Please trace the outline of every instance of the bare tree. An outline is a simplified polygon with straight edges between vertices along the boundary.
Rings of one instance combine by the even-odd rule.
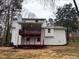
[[[10,43],[10,38],[11,32],[10,34],[11,29],[11,26],[14,16],[16,16],[17,12],[20,12],[22,8],[21,4],[23,0],[1,0],[0,3],[0,8],[1,6],[0,12],[0,14],[1,16],[4,12],[5,19],[4,24],[5,24],[4,33],[4,37],[2,45],[3,44],[4,45],[5,44],[6,45]]]

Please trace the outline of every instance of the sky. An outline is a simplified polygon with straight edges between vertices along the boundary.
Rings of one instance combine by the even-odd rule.
[[[61,6],[61,7],[65,4],[72,3],[73,4],[73,8],[74,6],[73,1],[71,0],[64,0],[56,1],[54,5],[51,7],[50,4],[51,0],[48,1],[50,2],[46,2],[46,5],[45,6],[43,0],[24,0],[22,4],[22,17],[25,18],[47,18],[45,19],[53,18],[54,19],[55,18],[55,14],[58,7]],[[78,6],[79,4],[79,0],[76,0],[77,4]],[[41,1],[43,2],[40,2]]]

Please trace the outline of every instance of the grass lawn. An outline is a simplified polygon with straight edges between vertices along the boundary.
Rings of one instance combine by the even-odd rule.
[[[0,59],[79,59],[79,42],[78,44],[79,40],[78,42],[76,40],[75,43],[71,42],[70,43],[69,45],[65,46],[49,46],[43,49],[13,49],[13,47],[0,47]]]

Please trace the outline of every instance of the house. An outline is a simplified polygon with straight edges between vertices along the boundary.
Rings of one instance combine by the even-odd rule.
[[[12,24],[12,37],[11,42],[12,42],[14,46],[22,46],[37,45],[65,45],[67,43],[65,31],[65,28],[60,26],[56,26],[52,25],[45,20],[47,19],[43,19],[39,18],[41,19],[35,18],[23,18],[21,19],[14,19],[13,23]]]

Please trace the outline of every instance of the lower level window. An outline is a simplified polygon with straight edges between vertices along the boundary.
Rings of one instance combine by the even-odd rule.
[[[27,41],[30,41],[30,38],[27,38]]]
[[[48,33],[52,32],[50,31],[52,30],[48,29]]]
[[[40,38],[37,38],[37,42],[40,42]]]

